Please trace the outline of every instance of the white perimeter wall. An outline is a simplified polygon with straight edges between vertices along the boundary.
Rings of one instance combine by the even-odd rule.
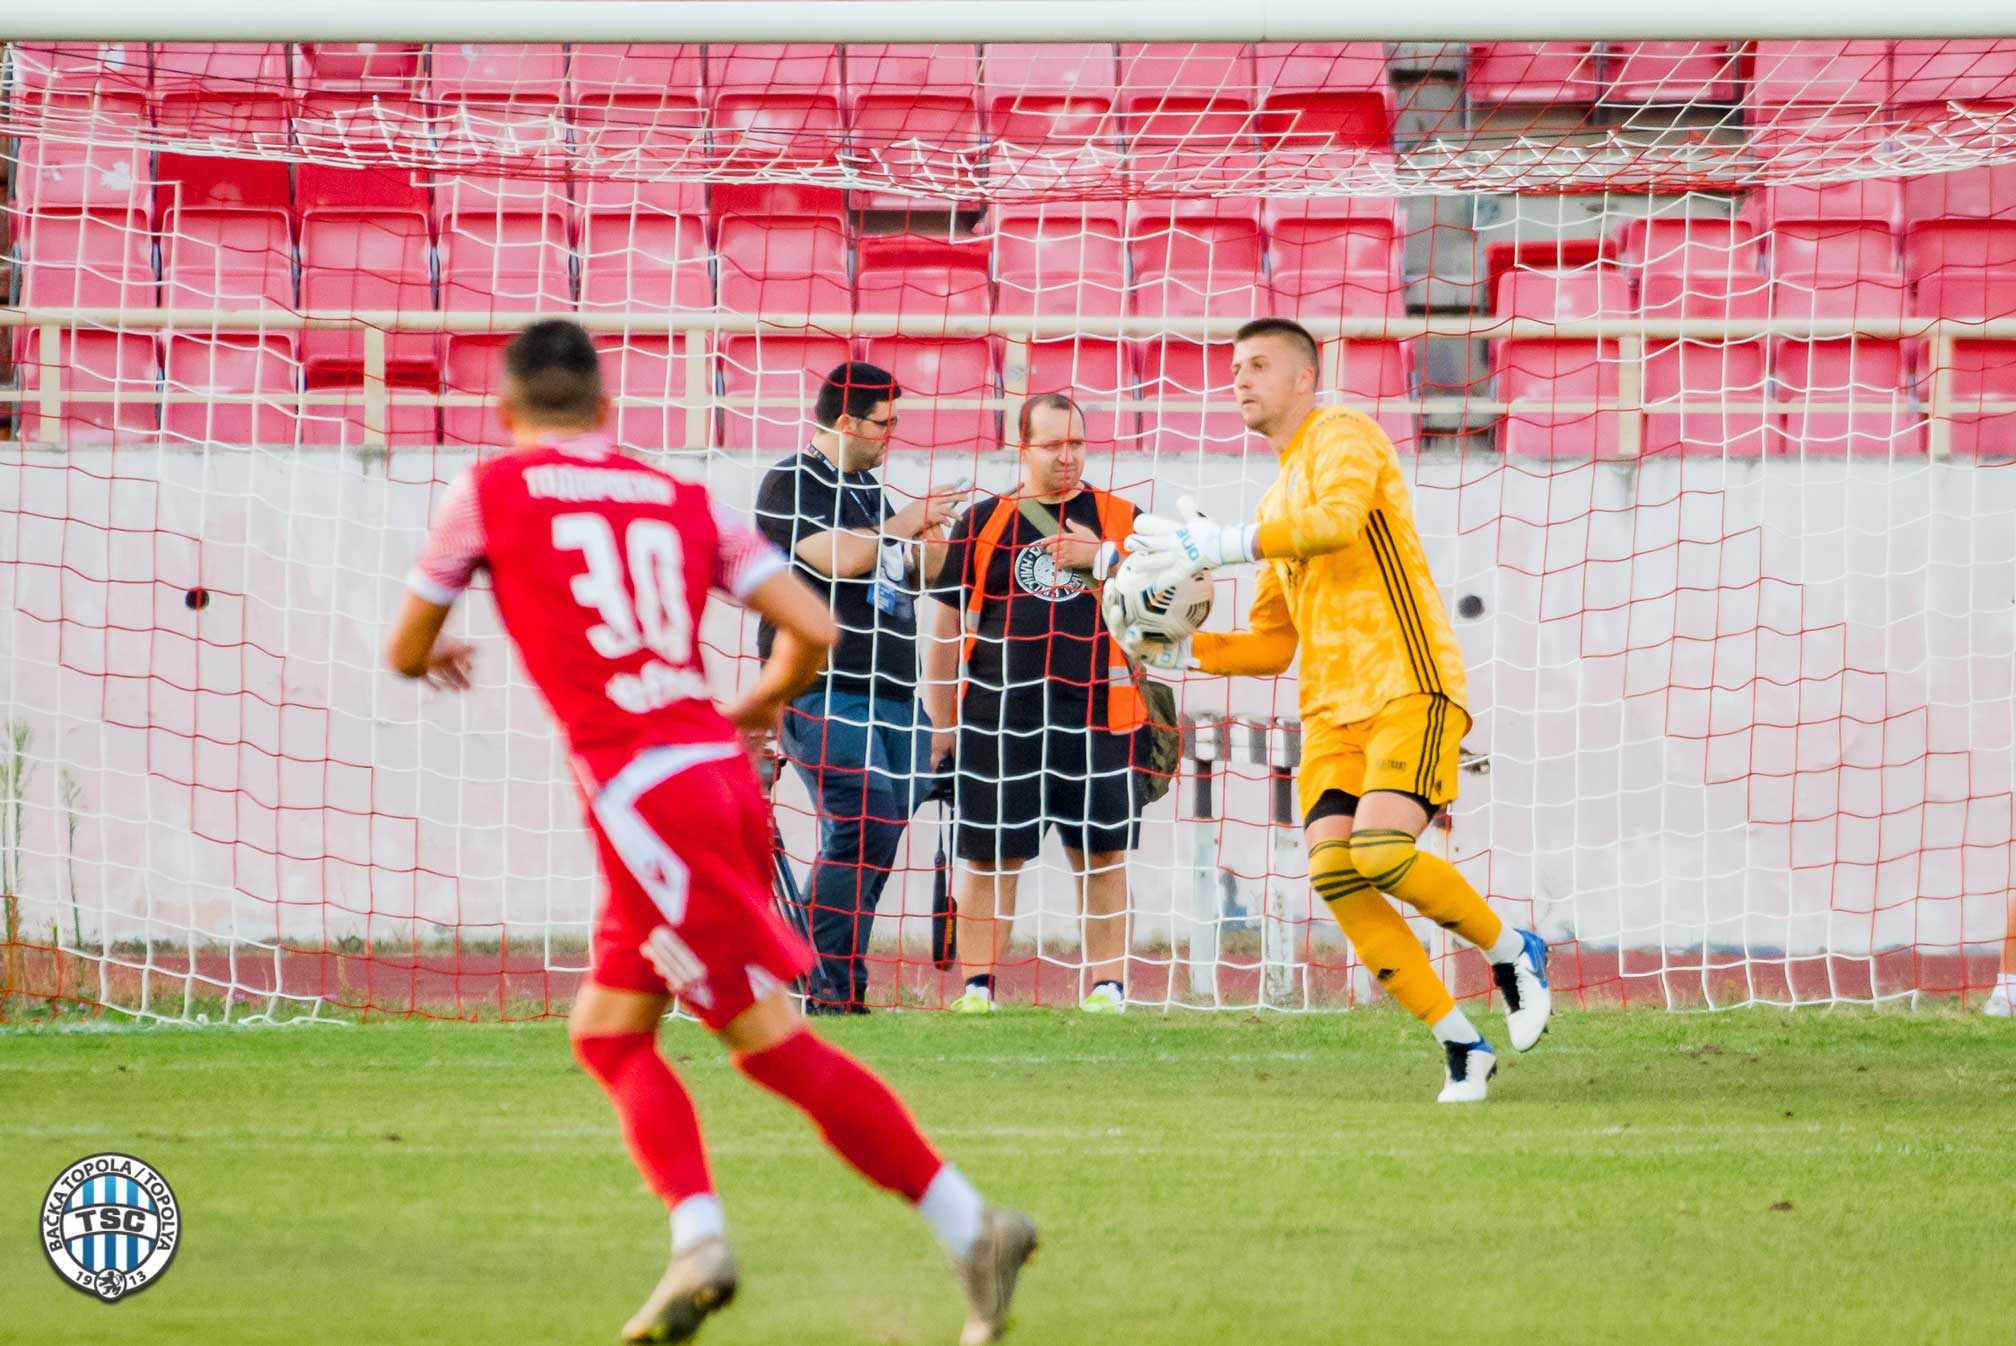
[[[1532,899],[1541,930],[1609,946],[1846,952],[1999,938],[2011,870],[2016,654],[2016,466],[1668,458],[1636,466],[1427,457],[1417,464],[1417,510],[1446,603],[1476,594],[1482,615],[1458,620],[1488,774],[1466,774],[1451,843],[1466,871],[1497,899]],[[441,479],[466,461],[447,455],[183,449],[38,451],[0,469],[0,715],[32,730],[22,885],[30,927],[118,939],[309,941],[366,931],[382,936],[585,934],[596,885],[552,733],[478,594],[458,622],[482,642],[478,691],[460,698],[426,692],[378,671],[379,641]],[[1226,517],[1248,509],[1274,470],[1270,456],[1115,458],[1110,483],[1165,510],[1186,490]],[[1156,935],[1188,882],[1176,871],[1175,791],[1153,811],[1133,878],[1142,936]],[[1218,852],[1252,907],[1270,859],[1263,783],[1233,780]],[[1191,713],[1293,714],[1293,684],[1192,680],[1182,696]],[[1077,943],[1054,843],[1020,931],[1060,951]],[[740,613],[717,609],[707,627],[721,686],[749,673]],[[693,463],[734,506],[747,508],[762,461],[744,457]],[[802,862],[813,849],[804,792],[790,780],[779,795],[788,847]],[[927,873],[893,883],[883,912],[929,910]],[[937,832],[928,809],[903,862],[922,872]],[[1251,593],[1225,583],[1214,625],[1231,625]],[[982,485],[1006,486],[1013,465],[999,456],[978,465]],[[922,485],[922,457],[891,466],[895,488]],[[182,596],[200,580],[216,597],[199,613]]]

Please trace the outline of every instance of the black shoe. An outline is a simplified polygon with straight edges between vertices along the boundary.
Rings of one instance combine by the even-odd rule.
[[[821,1017],[830,1016],[842,1016],[850,1012],[846,1003],[808,999],[803,1012],[808,1016]]]
[[[845,1014],[852,1016],[864,1016],[871,1013],[870,1008],[860,1000],[849,1001],[845,1007]]]

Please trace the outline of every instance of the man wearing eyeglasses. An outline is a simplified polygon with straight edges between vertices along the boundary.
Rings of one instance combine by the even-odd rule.
[[[785,710],[779,736],[783,754],[799,772],[820,812],[820,847],[806,887],[812,939],[820,960],[810,982],[808,1009],[816,1013],[866,1013],[868,972],[865,956],[877,906],[909,818],[932,788],[929,722],[917,705],[915,597],[921,585],[934,582],[945,557],[944,533],[960,502],[952,495],[926,496],[894,510],[874,472],[886,458],[901,390],[890,372],[863,362],[847,362],[827,375],[814,402],[815,432],[805,450],[772,466],[759,488],[755,510],[759,530],[793,559],[794,570],[825,596],[841,633],[824,678]],[[759,652],[767,659],[774,632],[759,628]]]

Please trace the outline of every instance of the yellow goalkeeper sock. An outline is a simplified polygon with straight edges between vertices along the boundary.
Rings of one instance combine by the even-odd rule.
[[[1454,999],[1435,973],[1424,949],[1383,894],[1357,871],[1350,841],[1335,839],[1315,843],[1310,850],[1311,880],[1316,892],[1323,898],[1361,960],[1391,997],[1427,1025],[1438,1023],[1454,1009]]]
[[[1417,850],[1416,839],[1402,829],[1355,831],[1349,839],[1350,854],[1357,874],[1378,889],[1411,905],[1420,913],[1481,950],[1492,950],[1505,931],[1504,923],[1460,873],[1443,858]]]

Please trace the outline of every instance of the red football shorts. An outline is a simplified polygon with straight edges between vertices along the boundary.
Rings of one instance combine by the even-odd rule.
[[[772,835],[769,814],[750,763],[738,744],[717,742],[652,748],[642,752],[588,799],[589,816],[609,890],[595,931],[590,979],[616,989],[672,993],[709,1028],[719,1028],[763,997],[806,972],[814,960],[804,941],[781,920],[771,902]]]

